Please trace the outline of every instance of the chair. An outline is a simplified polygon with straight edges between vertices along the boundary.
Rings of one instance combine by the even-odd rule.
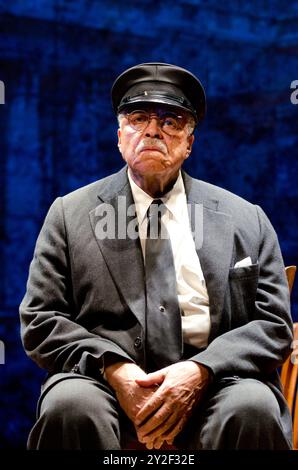
[[[287,266],[285,269],[288,282],[290,293],[291,293],[295,278],[296,270],[297,269],[296,266]]]
[[[298,450],[298,400],[297,393],[298,371],[298,323],[294,323],[294,331],[293,352],[287,359],[282,366],[281,371],[281,379],[284,395],[287,401],[293,420],[293,446],[295,450]],[[296,266],[289,266],[285,268],[288,281],[290,293],[291,293],[295,277],[296,270]]]

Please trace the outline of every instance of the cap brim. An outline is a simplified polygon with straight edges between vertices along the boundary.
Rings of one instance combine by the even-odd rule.
[[[121,103],[118,109],[119,114],[124,109],[129,109],[138,105],[151,104],[149,103],[160,104],[165,105],[180,109],[186,112],[191,113],[195,120],[197,120],[195,113],[190,110],[189,107],[184,106],[178,102],[170,98],[159,95],[154,96],[145,96],[133,97],[126,101]]]

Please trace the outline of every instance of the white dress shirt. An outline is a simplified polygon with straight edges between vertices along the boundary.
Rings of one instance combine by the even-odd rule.
[[[165,196],[160,198],[163,202],[167,209],[162,219],[169,234],[171,242],[174,260],[176,275],[178,300],[182,315],[182,329],[184,342],[199,348],[206,347],[210,331],[210,322],[209,299],[203,274],[195,246],[191,231],[184,185],[181,173],[180,173],[173,187]],[[133,180],[129,169],[128,172],[128,177],[135,203],[139,229],[139,234],[144,260],[145,262],[145,247],[147,235],[147,211],[149,207],[154,199],[140,188]]]

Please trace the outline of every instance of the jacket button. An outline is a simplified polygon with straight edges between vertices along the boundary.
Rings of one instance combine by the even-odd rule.
[[[137,336],[139,337],[136,337],[134,344],[135,349],[140,349],[142,346],[142,341],[141,337]]]

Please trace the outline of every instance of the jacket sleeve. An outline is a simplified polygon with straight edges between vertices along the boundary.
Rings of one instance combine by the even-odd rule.
[[[288,284],[286,278],[284,265],[276,233],[267,217],[261,208],[256,206],[260,228],[258,256],[259,274],[254,309],[250,313],[249,321],[215,338],[204,351],[196,355],[192,359],[210,368],[215,376],[223,376],[229,374],[236,374],[240,376],[254,376],[271,374],[275,369],[281,365],[290,352],[291,343],[293,338]]]
[[[103,354],[109,352],[128,360],[133,360],[120,347],[108,339],[103,338],[91,333],[81,325],[74,321],[74,307],[67,239],[64,222],[61,198],[57,198],[50,208],[37,240],[33,258],[30,267],[26,293],[20,305],[21,335],[24,348],[26,352],[40,367],[45,369],[50,373],[74,370],[88,376],[99,377]]]

